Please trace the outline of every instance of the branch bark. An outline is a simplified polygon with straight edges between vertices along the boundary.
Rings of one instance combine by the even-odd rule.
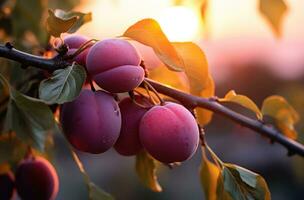
[[[204,108],[226,117],[229,119],[262,135],[269,138],[272,142],[276,142],[280,144],[285,147],[288,151],[288,155],[292,155],[297,154],[304,157],[304,146],[301,144],[284,136],[281,132],[270,125],[265,124],[261,121],[249,118],[234,111],[222,105],[213,98],[204,98],[192,95],[181,91],[176,89],[170,88],[160,83],[147,78],[145,80],[151,84],[158,92],[175,99],[184,105],[189,108],[194,108],[199,107]],[[22,64],[22,65],[31,66],[46,70],[51,71],[64,68],[70,65],[70,63],[58,58],[48,59],[41,57],[32,55],[15,49],[8,43],[5,45],[0,45],[0,57],[8,58],[8,59],[16,61]]]
[[[6,45],[0,45],[0,57],[2,57],[19,62],[20,63],[24,66],[26,67],[31,66],[45,70],[49,71],[51,72],[55,70],[64,68],[70,65],[71,64],[63,60],[59,57],[55,57],[51,59],[47,59],[40,56],[36,56],[16,49],[9,43],[4,44]]]

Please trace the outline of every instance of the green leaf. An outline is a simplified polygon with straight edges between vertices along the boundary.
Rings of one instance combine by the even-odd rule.
[[[262,119],[262,114],[260,110],[254,102],[249,98],[247,96],[236,94],[234,90],[230,90],[225,96],[224,98],[220,98],[219,101],[224,102],[232,102],[240,105],[254,112],[256,115],[258,119]]]
[[[259,8],[260,12],[262,15],[268,22],[272,28],[274,32],[278,37],[281,36],[282,28],[282,24],[283,18],[286,14],[288,10],[288,6],[286,4],[284,0],[259,0]]]
[[[182,60],[179,56],[176,50],[173,46],[169,41],[165,35],[157,21],[153,19],[144,19],[140,21],[129,27],[124,33],[123,36],[128,37],[141,43],[148,46],[152,47],[155,53],[166,66],[171,70],[179,72],[183,71],[184,67],[184,64]]]
[[[48,133],[54,126],[54,121],[53,114],[47,105],[43,102],[37,99],[24,95],[17,91],[11,88],[10,101],[6,115],[6,122],[5,124],[6,130],[11,130],[16,132],[17,137],[29,144],[42,151],[44,150],[45,139]]]
[[[221,174],[218,180],[217,193],[218,199],[222,199],[245,200],[269,200],[271,199],[269,190],[267,185],[264,179],[259,175],[253,172],[239,166],[225,163],[222,169]]]
[[[64,32],[72,33],[76,32],[82,25],[92,20],[92,14],[90,13],[85,13],[70,11],[72,12],[66,12],[62,10],[58,9],[54,11],[50,10],[48,11],[49,15],[47,19],[47,29],[49,33],[55,37],[60,37],[61,33],[66,33]]]
[[[114,199],[111,195],[107,193],[103,190],[97,186],[92,182],[91,182],[90,178],[85,170],[83,165],[76,153],[73,151],[71,146],[69,145],[71,144],[67,144],[70,148],[72,156],[79,169],[82,174],[88,189],[89,196],[89,200],[114,200]]]
[[[60,104],[74,100],[79,94],[86,79],[86,73],[85,68],[79,65],[74,64],[66,68],[54,71],[51,77],[41,82],[39,88],[39,98],[49,104],[56,104],[54,103]]]
[[[142,150],[144,151],[142,151],[136,155],[136,171],[138,176],[143,184],[150,189],[155,192],[160,192],[163,190],[162,189],[158,182],[156,174],[156,165],[155,161],[152,157],[148,155],[146,151]]]
[[[200,169],[200,177],[201,183],[203,187],[206,199],[211,200],[215,200],[217,199],[216,194],[217,182],[220,172],[220,170],[216,165],[209,161],[207,157],[204,149],[202,149],[202,161]]]
[[[274,119],[275,120],[275,124],[274,125],[281,130],[284,135],[292,139],[296,139],[297,137],[297,133],[295,129],[294,128],[294,124],[298,122],[299,120],[299,115],[291,105],[282,97],[280,96],[274,95],[265,99],[262,105],[262,112],[264,117],[268,116]]]

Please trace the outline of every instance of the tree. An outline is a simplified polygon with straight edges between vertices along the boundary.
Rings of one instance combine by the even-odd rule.
[[[160,163],[172,168],[191,158],[199,146],[202,152],[202,164],[200,170],[200,177],[207,199],[270,199],[270,193],[266,181],[260,175],[234,164],[223,162],[213,151],[206,141],[203,127],[211,121],[213,113],[219,114],[268,138],[273,142],[279,143],[288,150],[288,155],[304,156],[304,146],[296,141],[297,135],[294,124],[299,121],[299,115],[283,97],[275,95],[265,99],[261,109],[248,97],[231,90],[222,98],[214,96],[215,88],[204,53],[196,44],[189,42],[170,42],[155,19],[144,19],[132,25],[117,39],[99,40],[77,35],[61,38],[62,33],[74,33],[84,24],[91,20],[91,13],[67,12],[58,9],[54,10],[49,9],[47,20],[42,17],[46,7],[41,1],[24,2],[20,0],[13,3],[5,1],[2,6],[12,10],[11,14],[3,12],[5,40],[14,40],[0,45],[0,57],[7,58],[1,60],[3,66],[0,77],[1,87],[0,112],[1,110],[0,161],[7,185],[16,179],[17,193],[23,199],[54,199],[58,190],[58,178],[50,162],[41,157],[49,157],[52,149],[53,133],[58,131],[64,134],[72,156],[79,168],[87,185],[90,199],[113,199],[110,195],[94,184],[86,172],[75,150],[92,153],[103,153],[113,146],[121,155],[136,155],[136,171],[140,179],[145,186],[156,192],[163,191],[156,177],[157,164]],[[152,48],[158,57],[171,72],[167,77],[170,87],[156,80],[162,75],[161,72],[150,74],[137,51],[127,40],[134,40]],[[261,11],[267,16],[277,35],[280,35],[280,23],[268,7],[274,4],[261,1]],[[235,103],[254,113],[257,118],[251,118],[236,112],[224,106],[222,102]],[[45,186],[38,189],[41,193],[28,193],[26,181],[32,173],[33,178],[30,183],[31,187]],[[189,89],[185,89],[176,76],[176,72],[182,72],[187,77]],[[24,17],[23,12],[35,9],[24,24],[17,22]],[[280,0],[280,9],[275,14],[287,10]],[[13,194],[15,189],[9,186],[9,199]],[[52,46],[49,39],[57,38]],[[41,19],[42,23],[36,23],[36,19]],[[42,56],[35,55],[42,50]],[[43,180],[43,175],[51,178]],[[14,179],[12,171],[16,174]]]

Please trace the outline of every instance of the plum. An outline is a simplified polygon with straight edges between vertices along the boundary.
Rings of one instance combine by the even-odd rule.
[[[164,104],[163,106],[159,105],[155,106],[148,111],[143,117],[140,123],[139,130],[139,135],[141,143],[150,155],[156,159],[164,163],[182,162],[190,158],[195,152],[198,146],[199,142],[199,130],[195,119],[189,111],[181,105],[174,103],[169,102]]]
[[[118,104],[111,95],[103,91],[94,92],[90,90],[84,89],[74,101],[66,103],[62,105],[60,119],[64,133],[71,144],[78,150],[85,152],[97,154],[98,153],[102,153],[106,151],[114,145],[119,136],[121,125],[121,116]]]
[[[82,35],[71,35],[64,38],[64,42],[69,48],[69,52],[68,50],[67,54],[70,55],[76,52],[78,48],[79,48],[85,43],[89,41],[89,38],[86,37]],[[87,55],[89,51],[90,47],[86,49],[74,58],[73,61],[75,61],[79,64],[83,66],[87,65],[86,64],[86,61]]]
[[[144,78],[144,70],[139,65],[141,60],[139,55],[136,49],[128,42],[124,40],[120,39],[105,39],[107,40],[100,41],[94,44],[90,49],[87,56],[86,65],[89,73],[94,81],[102,88],[110,92],[114,93],[127,92],[132,90],[141,84]]]
[[[18,166],[16,172],[16,186],[18,195],[20,196],[22,200],[54,200],[57,195],[59,187],[59,182],[58,177],[56,171],[49,161],[42,157],[38,156],[29,156],[22,161]]]
[[[114,146],[115,150],[120,154],[126,156],[131,156],[137,154],[142,148],[142,146],[139,139],[139,127],[140,121],[142,117],[148,110],[148,108],[144,108],[139,106],[134,103],[130,97],[123,99],[119,104],[120,109],[122,117],[122,125],[120,135],[117,141]],[[144,97],[136,95],[135,96],[135,101],[147,107],[151,105],[148,100]]]
[[[6,171],[4,172],[0,172],[0,199],[3,200],[9,200],[13,198],[15,191],[14,175],[13,174],[11,171]]]

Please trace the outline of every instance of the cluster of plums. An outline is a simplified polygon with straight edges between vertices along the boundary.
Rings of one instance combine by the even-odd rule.
[[[144,148],[152,157],[164,163],[169,163],[185,161],[193,155],[198,147],[199,139],[199,130],[195,119],[189,111],[181,105],[173,102],[167,102],[161,105],[153,105],[145,96],[139,95],[135,95],[134,100],[128,97],[118,102],[114,98],[112,93],[122,93],[131,91],[140,85],[144,78],[144,71],[140,65],[141,58],[136,49],[128,41],[121,39],[106,39],[95,43],[90,47],[73,59],[85,67],[93,81],[103,89],[95,92],[84,88],[76,100],[61,105],[60,119],[63,130],[67,138],[73,147],[81,151],[95,154],[104,152],[113,147],[119,154],[127,156],[135,155]],[[89,40],[85,36],[73,35],[68,37],[64,40],[71,52]]]
[[[14,199],[17,191],[19,197],[23,200],[53,200],[57,197],[59,183],[58,178],[56,171],[52,165],[45,158],[38,156],[29,156],[21,161],[18,166],[16,170],[15,177],[12,171],[8,170],[0,174],[0,200],[9,200]]]

